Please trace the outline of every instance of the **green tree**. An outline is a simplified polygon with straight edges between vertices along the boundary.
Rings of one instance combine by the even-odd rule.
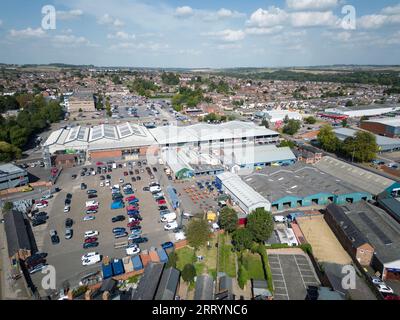
[[[246,228],[240,228],[233,232],[232,237],[232,243],[235,248],[237,251],[241,251],[246,249],[250,249],[253,243],[253,234]]]
[[[286,134],[293,135],[297,133],[301,126],[301,125],[300,121],[292,119],[288,121],[283,128],[283,132]]]
[[[268,129],[269,127],[269,123],[267,119],[263,119],[261,123],[261,126],[263,126]]]
[[[0,141],[0,162],[9,162],[13,160],[14,159],[20,159],[22,154],[20,149],[15,146],[4,141]]]
[[[304,122],[307,124],[315,124],[317,120],[312,116],[310,116],[306,118],[305,117]]]
[[[6,212],[10,212],[13,208],[14,206],[12,202],[6,202],[3,207],[3,211]]]
[[[10,129],[10,137],[11,143],[15,146],[19,148],[23,147],[27,143],[29,134],[29,132],[27,129],[19,127],[20,126],[15,126]]]
[[[354,102],[352,100],[348,100],[345,105],[347,106],[345,107],[349,107],[354,106]]]
[[[345,119],[343,119],[341,123],[342,127],[347,127],[348,125],[348,121]]]
[[[181,275],[183,280],[188,283],[192,283],[193,282],[195,277],[196,277],[196,270],[193,264],[186,264],[183,269]]]
[[[186,234],[189,244],[196,249],[196,250],[202,246],[204,246],[209,239],[210,233],[210,228],[206,220],[200,219],[192,219],[189,223],[188,225]]]
[[[331,125],[324,125],[320,130],[319,135],[318,133],[317,139],[323,149],[329,152],[335,152],[339,150],[340,146],[340,142],[338,138],[336,136]]]
[[[351,159],[357,162],[369,162],[376,158],[376,155],[379,150],[379,148],[376,142],[376,137],[371,133],[363,131],[358,131],[354,137],[350,137],[345,140],[342,147],[343,152]]]
[[[169,267],[176,268],[178,257],[175,251],[172,251],[168,256],[168,261],[166,265],[166,268],[171,268]]]
[[[292,141],[288,140],[284,140],[282,141],[281,141],[278,147],[286,147],[293,148],[295,147],[295,143]]]
[[[238,274],[238,283],[241,289],[243,289],[246,284],[247,284],[249,277],[248,273],[245,267],[241,264],[239,267]]]
[[[219,217],[219,223],[222,228],[228,232],[232,232],[236,230],[238,222],[238,217],[237,212],[233,209],[228,207],[224,207],[221,211]]]
[[[271,213],[267,211],[263,208],[258,208],[249,214],[247,221],[247,226],[248,230],[252,233],[254,240],[259,241],[264,241],[268,239],[272,234],[274,226],[273,219]]]

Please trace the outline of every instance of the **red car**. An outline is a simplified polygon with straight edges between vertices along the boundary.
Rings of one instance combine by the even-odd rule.
[[[125,171],[123,174],[124,176],[128,176],[128,172]]]
[[[48,203],[48,201],[42,200],[40,200],[39,203],[47,205]]]
[[[131,206],[133,205],[129,206],[126,208],[128,212],[129,211],[135,211],[140,209],[136,206]]]
[[[130,228],[136,226],[137,226],[141,223],[140,222],[139,220],[135,220],[127,224],[127,227]]]
[[[131,196],[130,196],[126,198],[125,197],[125,201],[129,201],[128,202],[136,199],[137,198],[133,195]]]
[[[86,238],[84,241],[84,243],[90,243],[97,242],[98,238],[96,237],[88,237],[90,238]]]
[[[98,210],[98,206],[90,206],[92,207],[87,207],[86,210]]]
[[[166,201],[163,199],[157,201],[158,205],[162,205],[166,204]]]
[[[103,162],[96,162],[96,166],[100,166],[103,165]]]

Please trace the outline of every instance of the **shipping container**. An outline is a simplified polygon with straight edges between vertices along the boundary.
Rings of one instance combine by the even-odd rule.
[[[128,256],[123,258],[123,263],[124,269],[126,273],[134,271],[134,265],[133,265],[131,257]]]
[[[148,253],[147,252],[143,252],[140,254],[140,258],[144,267],[146,267],[151,260],[150,261],[150,257]]]
[[[157,249],[151,249],[149,252],[149,254],[151,262],[160,262],[160,258],[156,250]]]
[[[113,276],[113,272],[111,263],[107,263],[109,264],[103,264],[102,267],[103,279],[107,279],[112,277]]]
[[[137,271],[142,270],[143,268],[143,264],[139,255],[137,255],[131,258],[131,259],[133,266],[134,270]]]
[[[112,263],[113,275],[115,276],[120,275],[124,273],[124,269],[122,260],[118,259],[114,259]]]
[[[164,249],[160,248],[158,248],[157,251],[158,255],[160,259],[160,262],[165,263],[169,262],[168,261],[168,256],[165,251]]]

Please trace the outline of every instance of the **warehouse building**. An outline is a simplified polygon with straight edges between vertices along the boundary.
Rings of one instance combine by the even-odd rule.
[[[374,251],[370,258],[370,264],[373,269],[381,273],[384,280],[400,280],[400,228],[399,224],[381,209],[365,202],[361,202],[356,204],[347,205],[339,207],[333,205],[328,207],[326,213],[326,220],[333,228],[339,239],[344,245],[345,248],[354,247],[354,243],[367,242],[371,247],[365,246],[369,251],[372,247]],[[350,251],[352,257],[361,263],[367,261],[359,260],[360,257],[354,255],[354,251]],[[363,256],[367,257],[371,253],[365,251]],[[360,248],[359,253],[363,253]]]
[[[400,116],[395,118],[383,118],[366,120],[361,122],[360,127],[365,130],[372,132],[378,135],[393,138],[400,138]]]
[[[378,135],[375,135],[377,144],[380,152],[390,152],[400,150],[400,139],[395,139]],[[339,140],[343,141],[348,138],[350,137],[354,137],[358,131],[358,130],[351,129],[347,128],[337,128],[339,129],[334,129],[335,134]]]
[[[227,123],[217,124],[209,124],[201,123],[189,126],[180,127],[176,126],[164,126],[149,130],[161,148],[166,147],[187,147],[220,146],[236,144],[256,143],[276,143],[279,139],[279,133],[265,128],[265,127],[258,126],[251,122],[232,121]]]
[[[249,145],[245,147],[237,148],[227,147],[222,150],[223,155],[222,158],[224,165],[237,168],[238,170],[243,169],[263,168],[268,166],[289,165],[296,163],[296,157],[289,147],[285,147],[279,148],[274,145]]]
[[[281,123],[283,123],[285,119],[302,121],[302,115],[298,112],[291,111],[287,110],[272,110],[270,111],[264,111],[265,117],[268,121],[274,124]]]
[[[13,188],[26,185],[29,183],[29,180],[27,171],[17,166],[10,163],[8,164],[0,165],[0,191],[2,190],[6,190],[10,188]]]
[[[386,114],[400,110],[400,106],[394,105],[369,105],[371,106],[366,106],[344,107],[345,106],[340,107],[325,109],[325,113],[330,114],[335,114],[352,118],[359,118],[365,116],[378,116]]]
[[[271,209],[271,203],[246,183],[236,174],[229,172],[225,172],[216,176],[216,185],[221,188],[225,193],[229,195],[234,202],[247,214],[259,208],[263,208],[268,211],[272,210]]]
[[[374,196],[376,196],[387,190],[396,190],[396,183],[395,181],[384,177],[340,160],[328,156],[324,156],[321,161],[317,162],[314,166],[321,171],[336,178],[334,180],[343,181],[355,187],[360,190],[370,193]]]
[[[125,156],[145,155],[149,147],[155,144],[154,138],[145,127],[128,123],[118,124],[120,125],[110,125],[104,124],[91,127],[79,126],[68,129],[64,128],[53,132],[45,142],[44,147],[48,148],[50,154],[63,153],[77,153],[79,150],[85,152],[88,159],[118,158]]]
[[[279,167],[273,167],[268,169],[268,171],[256,172],[244,177],[243,180],[264,197],[270,201],[273,211],[281,211],[287,209],[314,206],[323,206],[331,203],[342,204],[357,202],[372,199],[372,194],[358,187],[358,185],[352,185],[336,176],[324,172],[313,166],[299,162],[292,166],[283,168]]]

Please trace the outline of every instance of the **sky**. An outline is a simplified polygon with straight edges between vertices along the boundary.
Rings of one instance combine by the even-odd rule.
[[[343,64],[400,64],[400,0],[201,0],[46,0],[3,0],[0,4],[0,63],[31,64],[64,63],[73,64],[92,64],[98,66],[118,66],[174,68],[279,67]],[[56,13],[51,20],[42,12],[43,6],[52,6]],[[49,28],[49,21],[55,22],[54,28]]]

